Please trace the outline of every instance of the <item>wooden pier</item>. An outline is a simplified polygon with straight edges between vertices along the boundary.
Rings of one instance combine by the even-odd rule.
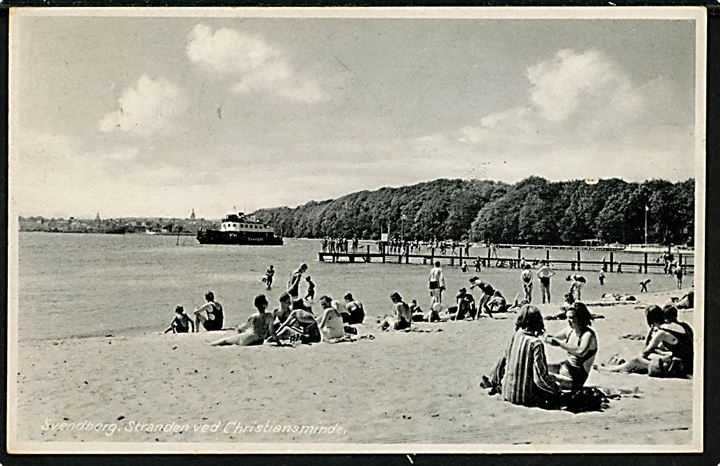
[[[517,255],[512,257],[503,257],[491,254],[489,250],[486,257],[464,255],[461,247],[458,254],[437,254],[434,248],[427,253],[411,252],[407,249],[402,252],[388,252],[388,248],[382,247],[376,252],[372,252],[369,244],[363,249],[347,252],[318,252],[318,259],[322,262],[369,263],[374,262],[404,264],[420,264],[427,265],[438,261],[445,265],[461,267],[465,261],[469,270],[474,270],[476,259],[480,262],[481,268],[519,268],[523,260],[522,248],[517,250]],[[664,273],[664,264],[648,260],[648,253],[643,253],[642,261],[616,261],[613,250],[609,252],[609,260],[583,260],[581,250],[576,250],[576,259],[551,259],[550,250],[546,249],[544,258],[525,258],[525,263],[529,263],[535,268],[539,267],[540,262],[544,261],[550,264],[552,268],[560,270],[581,271],[627,273]],[[688,262],[688,257],[678,253],[678,263],[684,274],[694,273],[694,265],[692,261]]]

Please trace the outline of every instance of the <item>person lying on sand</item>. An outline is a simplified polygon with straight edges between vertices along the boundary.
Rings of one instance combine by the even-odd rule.
[[[484,377],[481,386],[492,389],[490,394],[500,392],[503,399],[514,404],[529,406],[539,406],[544,407],[556,404],[561,389],[558,384],[549,373],[545,353],[544,346],[540,337],[544,332],[544,324],[542,314],[536,306],[526,305],[520,309],[516,322],[516,330],[503,356],[494,367],[490,378]]]
[[[645,373],[657,377],[684,377],[693,373],[693,330],[687,323],[677,321],[677,309],[671,305],[667,305],[662,310],[659,306],[653,305],[646,309],[646,319],[651,329],[646,340],[646,345],[641,354],[626,362],[618,360],[618,364],[598,367],[600,369],[614,372]]]
[[[168,329],[166,329],[164,333],[167,333],[171,331],[174,333],[188,333],[191,328],[193,333],[195,331],[195,327],[193,322],[191,318],[185,313],[183,306],[177,306],[175,309],[175,316],[170,325]]]
[[[519,298],[521,293],[516,293],[515,297],[514,298],[513,304],[511,305],[507,308],[507,312],[513,312],[517,309],[519,309],[523,306],[531,303],[525,299],[520,300]]]
[[[558,382],[562,388],[576,390],[582,388],[588,377],[598,349],[597,336],[591,327],[592,317],[590,312],[582,302],[576,301],[567,311],[566,315],[568,326],[558,334],[546,336],[545,341],[553,346],[558,346],[567,351],[567,359],[560,364],[548,366],[551,374]]]
[[[402,330],[411,328],[412,318],[412,314],[408,305],[403,300],[401,296],[398,292],[394,292],[389,296],[393,304],[393,316],[386,316],[382,321],[379,328],[382,330]]]
[[[293,309],[289,316],[277,330],[277,335],[283,339],[287,336],[295,336],[303,344],[317,343],[321,341],[321,334],[315,317],[310,307],[305,305],[305,303],[300,299],[293,301],[292,308]]]
[[[241,324],[237,329],[238,334],[215,341],[210,344],[214,346],[233,345],[246,346],[262,345],[266,338],[270,337],[271,340],[279,343],[279,341],[273,327],[274,316],[266,311],[269,304],[265,295],[261,294],[254,298],[254,305],[257,311],[248,318],[245,324]]]
[[[215,301],[213,291],[208,291],[205,295],[206,303],[194,310],[195,320],[195,329],[198,333],[201,325],[208,331],[213,331],[222,330],[224,321],[222,305]]]

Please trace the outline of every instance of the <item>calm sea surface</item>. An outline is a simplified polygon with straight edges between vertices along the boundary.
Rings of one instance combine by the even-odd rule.
[[[164,330],[172,319],[175,305],[184,305],[188,313],[204,302],[204,292],[212,290],[225,309],[227,327],[243,322],[252,310],[254,295],[265,293],[274,307],[292,271],[305,261],[309,266],[309,273],[316,285],[316,298],[326,293],[339,300],[348,291],[363,302],[370,316],[381,315],[391,310],[389,298],[390,292],[397,291],[409,302],[414,297],[424,309],[428,306],[427,278],[430,267],[421,264],[341,263],[335,264],[318,262],[319,240],[287,239],[282,247],[198,245],[193,237],[180,237],[178,246],[173,236],[28,233],[19,233],[19,336],[21,340],[66,338],[109,334],[125,335]],[[604,292],[638,293],[638,282],[646,276],[637,273],[607,274],[606,285],[600,287],[596,271],[582,271],[589,281],[582,294],[585,299],[598,298]],[[519,270],[487,268],[478,275],[500,289],[510,301],[521,290]],[[444,264],[447,288],[446,305],[474,273]],[[552,284],[553,300],[559,304],[568,286],[564,279],[567,271],[559,271]],[[674,279],[651,273],[650,291],[674,289]],[[276,267],[275,284],[272,291],[266,291],[261,279],[270,263]],[[576,256],[574,251],[551,251],[551,258],[570,259]],[[610,253],[582,251],[582,258],[599,260]],[[525,258],[545,258],[545,250],[522,251]],[[642,255],[615,254],[616,260],[642,260]],[[517,250],[499,250],[500,257],[517,257]],[[472,248],[471,254],[486,257],[487,251],[482,248]],[[535,299],[540,298],[536,280]],[[686,278],[686,286],[690,284],[691,276]],[[307,289],[303,282],[301,293]]]

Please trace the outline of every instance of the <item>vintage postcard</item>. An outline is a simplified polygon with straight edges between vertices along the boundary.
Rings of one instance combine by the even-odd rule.
[[[702,452],[703,391],[706,11],[701,8],[21,8],[11,10],[9,80],[8,450],[13,453],[268,453],[381,452],[408,453]]]

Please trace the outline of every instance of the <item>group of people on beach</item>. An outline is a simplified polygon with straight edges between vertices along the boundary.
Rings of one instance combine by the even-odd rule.
[[[443,293],[447,289],[440,261],[433,264],[428,277],[430,304],[428,312],[424,312],[414,298],[409,306],[397,290],[391,294],[392,312],[378,320],[380,330],[410,331],[414,322],[442,322],[450,320],[476,320],[500,312],[517,311],[514,333],[503,355],[488,375],[483,377],[480,385],[512,403],[528,406],[557,407],[562,394],[583,389],[593,368],[610,372],[637,372],[659,377],[685,377],[693,373],[693,330],[687,323],[678,321],[678,307],[692,306],[692,296],[685,296],[662,307],[650,306],[644,311],[649,330],[645,338],[645,347],[639,354],[626,360],[614,355],[605,365],[593,366],[598,349],[598,337],[592,326],[593,316],[582,301],[582,290],[587,281],[581,274],[570,274],[565,279],[570,285],[562,311],[562,318],[567,320],[569,326],[554,334],[546,334],[543,314],[532,304],[534,275],[539,278],[543,304],[550,301],[550,278],[555,275],[546,262],[541,263],[535,275],[530,263],[523,264],[520,279],[522,290],[509,305],[501,292],[476,276],[470,278],[470,291],[477,288],[481,293],[478,301],[466,287],[459,288],[452,306],[443,309]],[[311,307],[315,286],[310,277],[305,277],[308,287],[304,299],[300,299],[300,286],[309,267],[304,263],[292,272],[285,291],[279,298],[278,306],[270,312],[268,299],[261,293],[254,298],[255,312],[236,328],[236,333],[212,342],[214,346],[229,345],[253,346],[269,342],[281,345],[286,341],[308,344],[324,341],[341,341],[357,333],[356,324],[362,324],[366,314],[363,305],[350,293],[345,293],[343,305],[326,294],[320,298],[321,314],[317,318]],[[205,303],[193,311],[193,320],[180,305],[175,310],[176,314],[168,330],[179,333],[196,332],[203,328],[208,331],[223,330],[224,317],[222,305],[216,301],[212,291],[205,294]],[[545,353],[544,344],[563,348],[567,357],[559,364],[548,364]],[[271,265],[263,280],[270,290],[274,269]]]
[[[593,368],[610,372],[645,373],[655,377],[687,377],[693,374],[693,331],[689,324],[678,320],[678,310],[672,302],[662,307],[653,304],[644,310],[649,330],[645,338],[645,346],[640,354],[627,360],[614,356],[605,365],[593,366],[598,349],[598,337],[592,327],[592,315],[585,304],[577,300],[566,311],[568,326],[563,330],[553,335],[546,334],[543,316],[538,308],[529,304],[523,305],[518,313],[514,333],[507,348],[488,376],[483,376],[479,386],[490,389],[490,393],[500,393],[503,399],[515,404],[550,408],[559,406],[562,394],[570,392],[577,392],[583,388]],[[544,344],[560,347],[567,352],[566,359],[559,364],[548,364]]]

